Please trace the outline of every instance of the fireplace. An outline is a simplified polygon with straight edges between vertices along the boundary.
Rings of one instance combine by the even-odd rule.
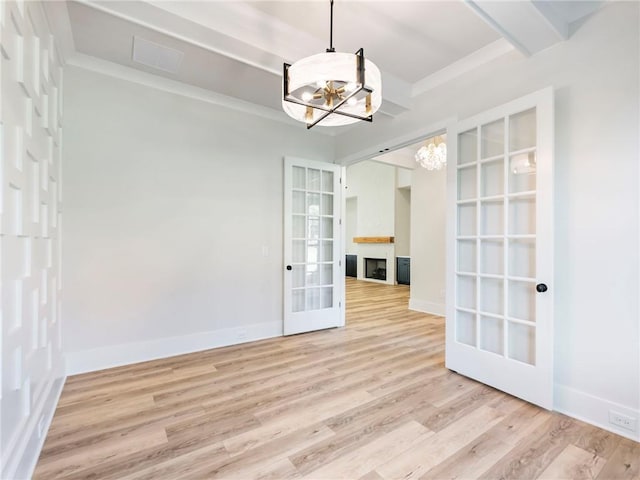
[[[374,258],[364,258],[365,266],[365,278],[380,280],[386,281],[386,259]]]

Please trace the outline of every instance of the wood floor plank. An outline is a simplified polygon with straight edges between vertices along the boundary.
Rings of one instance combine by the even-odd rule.
[[[411,421],[377,438],[363,446],[359,447],[311,472],[305,478],[309,480],[326,478],[337,479],[343,479],[358,478],[374,470],[379,466],[389,461],[415,444],[431,436],[433,432],[427,429],[416,421]]]
[[[232,475],[241,475],[249,469],[254,471],[260,469],[262,465],[271,465],[274,460],[286,459],[290,462],[290,457],[302,450],[310,448],[319,443],[335,437],[334,431],[323,425],[313,425],[310,427],[298,429],[271,442],[260,445],[239,455],[231,456],[227,459],[203,466],[185,477],[197,480],[208,478],[226,478]],[[296,477],[300,476],[296,468]]]
[[[564,449],[568,445],[574,442],[581,436],[582,423],[559,414],[549,414],[547,421],[539,428],[531,434],[531,437],[520,443],[504,457],[488,470],[483,473],[479,478],[485,480],[500,478],[507,480],[518,480],[524,478],[537,478]]]
[[[337,396],[324,399],[317,409],[308,410],[307,406],[290,411],[269,419],[261,426],[230,438],[224,441],[225,446],[231,455],[237,455],[258,445],[272,441],[273,439],[291,432],[299,428],[311,425],[331,417],[337,413],[351,407],[365,404],[375,398],[363,390],[358,390],[351,392],[347,392]]]
[[[636,480],[640,479],[640,443],[627,439],[621,439],[621,440],[613,453],[602,469],[597,477],[598,480]]]
[[[153,445],[165,445],[168,441],[164,429],[153,428],[134,433],[126,437],[113,437],[99,444],[77,449],[73,453],[45,459],[40,464],[35,478],[45,479],[71,475],[90,466],[94,467],[108,461],[113,458],[127,453],[133,449],[139,448],[141,444],[148,446]]]
[[[640,480],[640,444],[558,414],[546,411],[445,369],[444,364],[444,319],[408,310],[409,288],[347,279],[347,327],[220,348],[68,377],[35,472],[34,479],[167,480],[179,479],[342,478],[377,480],[384,478],[532,479],[553,476],[588,478],[597,474],[600,480]]]
[[[195,470],[199,471],[205,466],[225,460],[230,458],[222,442],[218,442],[184,452],[177,451],[166,455],[154,455],[154,462],[140,462],[129,466],[114,462],[110,465],[108,471],[94,471],[96,478],[103,480],[147,480],[181,478],[192,474]],[[176,444],[172,443],[170,447],[174,449]]]
[[[591,480],[596,478],[604,466],[606,460],[590,453],[569,443],[565,448],[537,478],[541,480]]]
[[[408,479],[420,478],[429,470],[455,453],[501,420],[501,414],[490,407],[484,406],[479,408],[465,417],[402,453],[395,458],[379,467],[375,470],[383,477],[389,479],[395,479],[399,478]]]
[[[509,453],[519,441],[527,437],[547,420],[546,415],[542,414],[539,409],[530,405],[524,405],[511,413],[496,425],[488,430],[456,453],[426,472],[421,478],[426,479],[458,479],[475,478],[479,472],[483,472],[489,469],[498,461]]]

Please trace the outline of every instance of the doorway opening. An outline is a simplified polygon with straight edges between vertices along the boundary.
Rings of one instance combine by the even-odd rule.
[[[445,311],[445,299],[446,169],[428,171],[416,161],[416,154],[426,143],[421,141],[405,145],[400,145],[392,151],[363,160],[346,167],[344,177],[345,191],[345,272],[352,286],[354,277],[359,282],[370,282],[397,287],[407,292],[407,308],[444,317]],[[411,263],[429,266],[416,271],[411,269]],[[447,135],[440,131],[444,142]],[[435,135],[431,134],[424,138],[429,139]]]

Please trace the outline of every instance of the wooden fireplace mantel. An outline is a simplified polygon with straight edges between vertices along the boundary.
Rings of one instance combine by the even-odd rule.
[[[353,240],[354,243],[394,243],[394,236],[376,236],[374,237],[354,237]]]

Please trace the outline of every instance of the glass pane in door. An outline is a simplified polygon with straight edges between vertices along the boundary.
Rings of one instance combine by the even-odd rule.
[[[485,235],[494,236],[503,235],[504,231],[504,206],[502,200],[491,200],[481,202],[481,235]]]
[[[518,239],[509,241],[509,276],[516,277],[529,278],[534,279],[536,275],[536,244],[535,239]]]
[[[504,192],[504,165],[502,159],[499,159],[486,162],[481,165],[481,196],[484,197],[502,195]]]
[[[458,310],[456,313],[456,340],[461,343],[471,346],[475,346],[476,342],[476,314]]]
[[[503,325],[504,321],[500,318],[485,316],[480,316],[480,348],[487,351],[501,355],[503,354],[503,344],[504,340]]]
[[[476,272],[476,240],[458,240],[458,257],[457,272]]]
[[[508,314],[511,318],[533,322],[536,320],[536,293],[535,282],[509,281],[509,310]]]
[[[458,165],[465,164],[477,161],[477,129],[473,129],[458,135]]]
[[[504,275],[504,249],[502,240],[482,240],[480,248],[481,249],[480,270],[482,274],[499,275]]]
[[[523,362],[531,365],[535,365],[535,329],[534,327],[513,322],[508,322],[508,341],[509,345],[508,350],[508,354],[509,358]]]
[[[536,233],[536,204],[535,197],[529,197],[527,198],[514,198],[509,200],[509,233],[513,235],[531,235]]]
[[[488,278],[482,278],[480,282],[480,311],[500,315],[503,313],[504,297],[504,288],[502,279]]]
[[[536,147],[536,109],[533,108],[510,116],[509,121],[509,150],[513,152],[525,149]]]
[[[481,158],[484,159],[493,157],[504,154],[504,121],[502,118],[491,123],[481,126]]]
[[[465,200],[474,199],[477,194],[476,166],[458,169],[458,200]]]
[[[292,240],[292,311],[297,312],[316,310],[333,307],[333,295],[334,271],[333,266],[334,256],[333,252],[334,246],[333,238],[334,230],[334,173],[320,168],[307,168],[294,166],[292,172],[292,216],[291,220]]]

